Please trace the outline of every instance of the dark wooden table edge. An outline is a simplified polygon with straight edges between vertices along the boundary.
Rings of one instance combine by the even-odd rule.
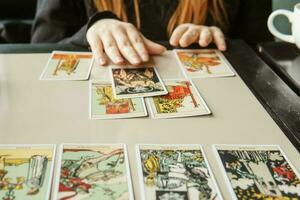
[[[273,106],[268,103],[271,97],[271,96],[266,95],[266,92],[271,93],[280,93],[281,91],[276,90],[276,88],[269,86],[265,75],[271,76],[273,81],[285,88],[285,92],[293,96],[297,96],[297,94],[290,88],[287,85],[264,61],[260,57],[260,55],[244,42],[237,40],[232,43],[238,42],[244,45],[240,46],[239,45],[239,49],[230,49],[231,47],[235,48],[235,46],[229,43],[229,53],[225,52],[224,54],[231,63],[234,68],[250,90],[279,127],[294,146],[300,153],[300,138],[297,138],[295,131],[293,130],[285,120],[283,116],[278,115],[276,111]],[[253,63],[248,66],[238,62],[231,57],[237,57],[244,62],[248,60],[252,59]],[[243,52],[243,50],[250,52],[248,55],[238,52]],[[285,98],[284,94],[281,98]],[[256,57],[255,59],[252,57]]]
[[[224,53],[225,57],[226,57],[250,90],[268,113],[291,142],[296,148],[300,153],[300,138],[297,138],[294,132],[284,120],[283,118],[276,113],[272,107],[272,105],[268,104],[268,99],[269,97],[263,94],[264,92],[261,88],[267,89],[270,92],[278,92],[274,88],[266,86],[267,84],[262,74],[257,72],[263,69],[265,74],[269,74],[284,86],[288,91],[292,95],[296,95],[285,83],[259,56],[255,51],[242,40],[233,40],[228,42],[228,51]],[[32,45],[24,44],[0,44],[0,54],[8,54],[13,53],[17,54],[36,53],[48,53],[54,50],[79,51],[90,51],[86,48],[82,48],[77,46],[61,44],[55,44],[55,46],[52,44],[36,44]],[[242,63],[243,61],[247,61],[252,58],[255,64],[251,64],[251,66]],[[262,87],[257,87],[257,84],[265,84],[266,87],[259,85]],[[247,51],[247,54],[240,53],[242,50]],[[236,50],[236,44],[242,45]],[[239,60],[237,61],[232,57],[235,57],[238,56]],[[166,46],[170,49],[170,46]],[[26,45],[26,48],[23,46]]]

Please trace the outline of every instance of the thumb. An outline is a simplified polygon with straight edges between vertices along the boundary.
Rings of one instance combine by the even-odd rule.
[[[143,36],[145,46],[147,50],[150,55],[159,55],[165,52],[166,50],[166,48],[165,47],[161,45],[151,41],[151,40],[148,39]]]

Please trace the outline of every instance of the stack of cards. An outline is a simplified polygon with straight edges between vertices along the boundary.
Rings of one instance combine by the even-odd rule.
[[[90,119],[113,119],[143,117],[148,116],[147,107],[151,117],[155,119],[160,119],[186,117],[206,115],[211,114],[210,110],[192,82],[191,78],[215,77],[234,76],[230,65],[220,51],[216,50],[174,50],[175,54],[187,79],[162,80],[154,64],[148,64],[144,66],[117,66],[113,65],[108,68],[111,81],[103,80],[91,80],[90,85],[90,107],[89,111],[90,115]],[[40,78],[42,80],[88,80],[93,63],[93,58],[92,53],[78,52],[54,51],[51,56]]]
[[[59,150],[58,156],[55,157],[56,145],[0,145],[0,199],[7,200],[21,199],[40,200],[48,200],[49,198],[57,200],[92,200],[96,199],[107,200],[113,199],[118,200],[133,200],[134,197],[126,144],[61,144]],[[138,178],[140,185],[141,200],[218,200],[223,199],[207,159],[201,146],[196,144],[138,144],[136,148],[136,166],[138,170]],[[271,145],[213,145],[214,152],[230,193],[231,199],[243,200],[248,199],[262,200],[267,199],[300,199],[300,177],[297,171],[288,160],[279,146]],[[54,164],[56,163],[55,171],[56,177],[52,181]],[[53,194],[49,195],[53,181]]]

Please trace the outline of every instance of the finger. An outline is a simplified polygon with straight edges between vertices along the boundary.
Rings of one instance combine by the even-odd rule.
[[[189,28],[182,36],[180,40],[179,41],[180,46],[182,47],[186,47],[197,41],[199,37],[199,29],[195,28]]]
[[[127,29],[127,34],[129,39],[135,50],[138,54],[140,58],[141,58],[143,62],[145,62],[149,61],[149,55],[144,43],[144,42],[140,34],[134,29]]]
[[[166,50],[166,48],[165,47],[161,45],[151,41],[151,40],[148,39],[143,36],[142,37],[144,41],[145,46],[147,50],[150,55],[159,55],[165,52]]]
[[[219,28],[215,27],[211,27],[211,30],[213,37],[214,42],[219,50],[223,51],[227,50],[226,49],[225,37],[223,33]]]
[[[102,32],[101,35],[101,40],[103,44],[105,52],[106,52],[107,56],[111,59],[113,63],[118,64],[120,64],[124,62],[124,60],[121,55],[118,49],[116,42],[110,32]]]
[[[89,43],[95,59],[96,61],[99,65],[103,65],[107,64],[107,60],[105,54],[103,50],[103,45],[99,37],[95,35],[95,36],[86,37]]]
[[[200,30],[199,45],[202,47],[207,47],[212,41],[213,40],[211,31],[210,30],[208,27],[205,27]]]
[[[182,26],[178,26],[173,32],[170,38],[170,44],[173,46],[177,46],[179,45],[179,41],[182,36],[186,31],[188,28],[188,26],[180,25]]]
[[[112,33],[120,51],[125,58],[132,64],[136,65],[141,63],[141,59],[140,58],[137,54],[133,48],[129,39],[126,32],[123,29],[119,28]]]

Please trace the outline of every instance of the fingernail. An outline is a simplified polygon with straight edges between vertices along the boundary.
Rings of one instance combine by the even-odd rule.
[[[221,45],[220,48],[221,51],[225,51],[226,50],[226,46],[225,45]]]
[[[141,54],[143,55],[141,56],[143,61],[148,61],[149,60],[149,56],[145,54]]]
[[[137,64],[138,63],[140,63],[140,59],[137,57],[133,57],[133,62]]]
[[[105,60],[103,58],[99,58],[98,61],[100,65],[104,65],[105,64]]]
[[[123,59],[122,58],[118,56],[117,58],[116,56],[116,61],[119,63],[123,62]]]

